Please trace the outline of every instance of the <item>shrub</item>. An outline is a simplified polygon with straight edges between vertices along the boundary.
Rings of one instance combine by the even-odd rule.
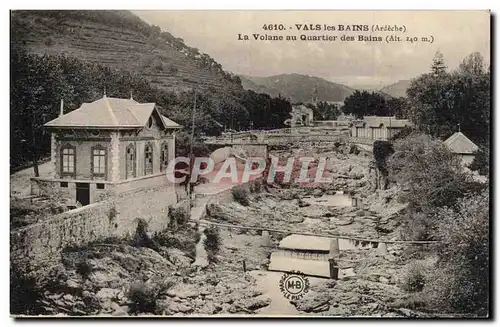
[[[93,268],[91,264],[88,259],[83,259],[76,263],[76,271],[84,278],[88,278],[88,277],[92,272]]]
[[[143,282],[136,282],[131,284],[129,288],[127,296],[131,301],[129,305],[132,313],[157,313],[157,305],[156,300],[160,297],[166,295],[166,293],[175,283],[171,280],[167,279],[166,281],[162,282],[151,282],[147,283]]]
[[[487,315],[489,306],[489,247],[490,243],[489,234],[489,193],[486,189],[482,194],[473,195],[462,199],[460,204],[456,209],[444,208],[439,211],[440,219],[437,224],[436,237],[442,241],[438,249],[439,259],[432,286],[428,288],[433,307],[446,312],[458,312],[483,316]]]
[[[429,218],[425,213],[418,213],[408,212],[402,215],[402,219],[403,227],[400,232],[403,239],[406,240],[419,241],[430,240],[432,237],[430,233],[434,223],[434,220]]]
[[[424,287],[425,283],[425,279],[424,270],[422,266],[415,262],[409,263],[408,269],[403,279],[401,287],[404,290],[408,292],[421,292]]]
[[[384,177],[388,176],[388,173],[386,161],[388,157],[394,153],[394,150],[392,144],[386,141],[376,140],[373,145],[373,152],[376,165],[377,169],[381,172]]]
[[[252,184],[252,192],[255,193],[260,193],[262,189],[262,184],[260,180],[255,180]]]
[[[236,187],[232,189],[232,194],[234,199],[241,204],[245,206],[247,206],[250,204],[249,199],[249,194],[248,190],[244,187]]]
[[[44,312],[39,302],[42,297],[42,291],[35,278],[27,275],[15,264],[11,264],[10,271],[10,310],[11,314],[25,314],[30,315],[43,314]]]
[[[169,207],[169,210],[170,224],[173,228],[174,224],[176,229],[180,226],[185,226],[189,219],[189,214],[187,210],[184,206],[178,206],[176,207]]]
[[[478,171],[479,174],[484,176],[488,176],[489,174],[489,165],[490,157],[489,148],[487,147],[481,147],[475,152],[475,156],[472,162],[469,166],[469,168],[473,171]]]
[[[192,227],[179,230],[174,232],[170,230],[164,230],[160,232],[154,234],[153,239],[156,243],[162,246],[167,247],[171,247],[176,248],[184,252],[188,256],[195,259],[196,253],[196,245],[200,240],[201,236],[199,232],[196,227]]]
[[[147,230],[148,224],[144,219],[140,218],[139,217],[135,234],[131,242],[132,247],[133,246],[140,247],[147,247],[159,252],[161,251],[160,248],[159,244],[147,234]]]
[[[351,154],[358,155],[360,152],[359,148],[355,145],[353,143],[350,147],[349,154]]]
[[[222,242],[219,229],[217,226],[212,226],[206,229],[205,229],[204,233],[206,237],[204,241],[204,247],[207,253],[208,259],[210,263],[214,263],[217,261],[216,256],[220,249]]]

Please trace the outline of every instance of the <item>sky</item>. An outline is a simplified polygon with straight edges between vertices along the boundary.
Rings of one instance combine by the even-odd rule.
[[[330,81],[358,88],[378,88],[405,79],[409,79],[428,71],[436,51],[442,52],[447,66],[455,69],[463,58],[473,52],[480,52],[488,65],[490,61],[490,13],[486,11],[132,11],[137,15],[150,24],[154,24],[175,36],[184,39],[186,44],[208,54],[223,66],[225,70],[237,74],[256,76],[269,76],[287,73],[296,73],[320,77]],[[294,24],[316,24],[334,26],[342,25],[367,24],[371,30],[372,24],[395,26],[405,26],[407,33],[379,32],[303,31],[298,31]],[[238,41],[238,34],[251,36],[256,33],[279,35],[324,35],[337,36],[337,42],[325,41]],[[388,35],[399,36],[404,41],[391,43],[381,42],[340,42],[338,38],[344,34],[356,37],[360,34],[386,37]],[[264,24],[283,24],[287,30],[283,31],[263,31]],[[434,42],[407,43],[406,37],[416,37],[420,38],[433,36]]]

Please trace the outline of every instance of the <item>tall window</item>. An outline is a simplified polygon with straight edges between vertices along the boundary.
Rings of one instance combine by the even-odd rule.
[[[136,154],[135,153],[135,148],[133,144],[129,144],[126,149],[126,179],[136,177],[136,171],[135,167],[136,163],[135,158]]]
[[[153,173],[153,149],[151,144],[149,143],[148,143],[145,148],[145,175],[148,175]]]
[[[166,142],[161,145],[161,165],[160,170],[163,171],[165,170],[168,165],[168,145]]]
[[[98,145],[92,148],[92,174],[95,176],[105,176],[106,172],[106,149],[103,147]]]
[[[75,173],[75,166],[76,160],[75,147],[68,145],[62,147],[61,158],[61,171],[62,175],[74,175]]]

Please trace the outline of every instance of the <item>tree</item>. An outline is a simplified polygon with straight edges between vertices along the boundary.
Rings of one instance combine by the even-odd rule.
[[[405,98],[401,97],[399,98],[392,98],[386,101],[386,104],[387,110],[390,116],[396,116],[397,119],[403,119],[407,118],[408,104],[407,100]]]
[[[440,208],[446,207],[453,208],[466,195],[476,193],[484,189],[485,185],[474,181],[471,174],[466,172],[461,165],[460,160],[450,152],[442,142],[420,133],[412,133],[407,137],[394,142],[394,153],[388,160],[387,164],[390,178],[398,183],[404,191],[400,192],[400,201],[408,203],[406,215],[402,216],[407,235],[413,235],[421,240],[434,237],[430,232],[434,227],[436,221],[434,214]],[[415,233],[412,229],[421,229],[421,233]],[[415,218],[419,219],[420,225],[414,223]]]
[[[440,75],[446,73],[446,68],[447,68],[445,64],[443,54],[439,51],[437,51],[433,59],[433,61],[431,67],[432,74],[436,75]]]
[[[145,79],[130,72],[112,69],[106,66],[81,61],[75,58],[63,56],[41,56],[13,51],[11,57],[10,131],[12,136],[10,146],[11,168],[19,167],[30,161],[34,163],[35,176],[37,174],[37,162],[40,157],[47,156],[50,152],[50,138],[42,125],[58,116],[60,100],[64,99],[65,113],[77,108],[84,102],[92,102],[101,97],[105,88],[109,97],[129,98],[132,91],[134,99],[140,102],[155,102],[161,113],[187,128],[191,127],[191,115],[194,99],[193,90],[175,93],[154,87]],[[256,128],[284,128],[284,122],[289,116],[291,104],[284,98],[272,98],[266,94],[259,94],[241,89],[213,89],[197,91],[197,109],[195,117],[196,132],[219,136],[224,127],[246,129],[253,123]]]
[[[490,73],[483,68],[483,60],[478,53],[467,56],[458,69],[450,73],[441,70],[438,74],[433,72],[424,74],[413,80],[407,91],[408,99],[408,116],[420,130],[438,138],[445,139],[458,130],[457,126],[460,124],[462,132],[474,142],[480,145],[486,144],[489,137],[490,105]],[[432,69],[435,71],[439,65]]]
[[[360,118],[367,115],[388,116],[389,112],[386,106],[386,102],[383,96],[378,93],[374,92],[368,93],[370,92],[356,90],[355,92],[345,99],[342,111],[347,114],[353,114],[355,117]]]
[[[469,167],[472,171],[478,171],[479,174],[485,176],[489,176],[489,167],[490,155],[489,146],[481,146],[475,153],[474,159],[473,160]]]
[[[321,101],[316,104],[317,105],[309,104],[305,105],[313,110],[315,120],[336,120],[341,113],[337,105],[333,103],[329,103],[325,101]]]
[[[489,193],[486,188],[481,194],[465,197],[455,209],[447,207],[440,209],[436,215],[437,225],[435,232],[435,238],[441,241],[440,245],[436,249],[439,256],[439,261],[430,284],[425,291],[430,297],[432,306],[442,312],[455,312],[472,314],[483,317],[487,315],[489,304],[489,224]]]
[[[471,75],[475,76],[479,76],[486,73],[484,66],[484,60],[479,52],[474,52],[465,57],[459,65],[458,72],[461,74]]]
[[[382,175],[384,182],[382,189],[386,189],[388,185],[388,181],[387,158],[394,153],[393,145],[390,142],[378,140],[373,143],[373,153],[375,161],[375,165],[378,170]]]

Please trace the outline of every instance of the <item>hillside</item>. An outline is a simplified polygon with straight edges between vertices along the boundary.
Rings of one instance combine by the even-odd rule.
[[[379,91],[387,94],[393,97],[406,97],[406,91],[409,86],[411,82],[410,80],[401,80],[397,82],[386,86],[380,89]]]
[[[212,86],[218,89],[241,89],[238,79],[223,71],[222,67],[209,56],[184,44],[182,38],[177,38],[155,26],[151,26],[128,11],[71,11],[11,11],[11,49],[25,49],[28,53],[55,55],[62,54],[75,57],[81,60],[93,62],[136,73],[147,79],[153,85],[168,90],[179,91],[193,88],[206,89]]]
[[[284,97],[290,98],[292,102],[310,102],[312,99],[315,88],[317,88],[318,101],[343,101],[348,96],[354,92],[354,90],[344,85],[333,83],[317,77],[298,74],[283,74],[280,75],[265,77],[240,76],[244,88],[252,90],[256,92],[267,93],[274,97],[280,94]]]

